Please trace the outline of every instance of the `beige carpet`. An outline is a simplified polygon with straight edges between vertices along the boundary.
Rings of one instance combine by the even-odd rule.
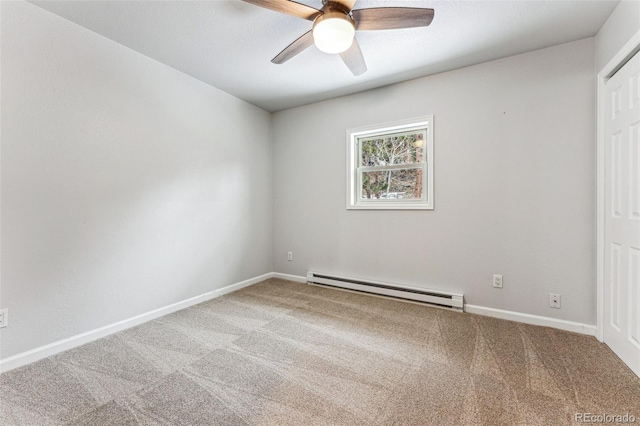
[[[0,424],[5,425],[307,425],[572,425],[576,413],[632,415],[640,425],[640,381],[608,348],[591,337],[468,314],[464,314],[274,279],[150,322],[0,376]]]

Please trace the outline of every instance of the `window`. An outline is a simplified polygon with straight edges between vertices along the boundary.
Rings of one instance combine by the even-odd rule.
[[[347,152],[348,170],[347,209],[433,209],[433,115],[415,119],[356,129],[348,129],[347,134]]]

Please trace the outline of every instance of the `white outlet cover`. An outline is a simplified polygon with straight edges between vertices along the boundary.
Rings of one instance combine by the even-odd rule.
[[[502,288],[503,286],[503,276],[501,275],[496,274],[494,275],[493,276],[493,287],[498,288]]]
[[[0,310],[0,328],[6,327],[8,324],[8,309],[4,309]]]

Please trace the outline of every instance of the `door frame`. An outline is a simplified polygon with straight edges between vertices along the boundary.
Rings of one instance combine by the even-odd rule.
[[[596,234],[597,261],[596,270],[597,296],[597,319],[596,338],[603,343],[604,337],[604,281],[605,249],[604,244],[605,198],[605,152],[604,145],[606,138],[604,125],[605,103],[604,95],[606,81],[617,71],[636,53],[640,50],[640,29],[597,74],[597,131],[596,135],[597,163],[597,180],[596,189],[597,193]]]

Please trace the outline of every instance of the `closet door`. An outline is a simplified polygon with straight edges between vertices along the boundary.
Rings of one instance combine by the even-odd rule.
[[[605,86],[605,183],[605,225],[604,244],[605,254],[604,277],[604,341],[636,374],[640,375],[640,53],[636,53],[634,57],[610,78]]]

